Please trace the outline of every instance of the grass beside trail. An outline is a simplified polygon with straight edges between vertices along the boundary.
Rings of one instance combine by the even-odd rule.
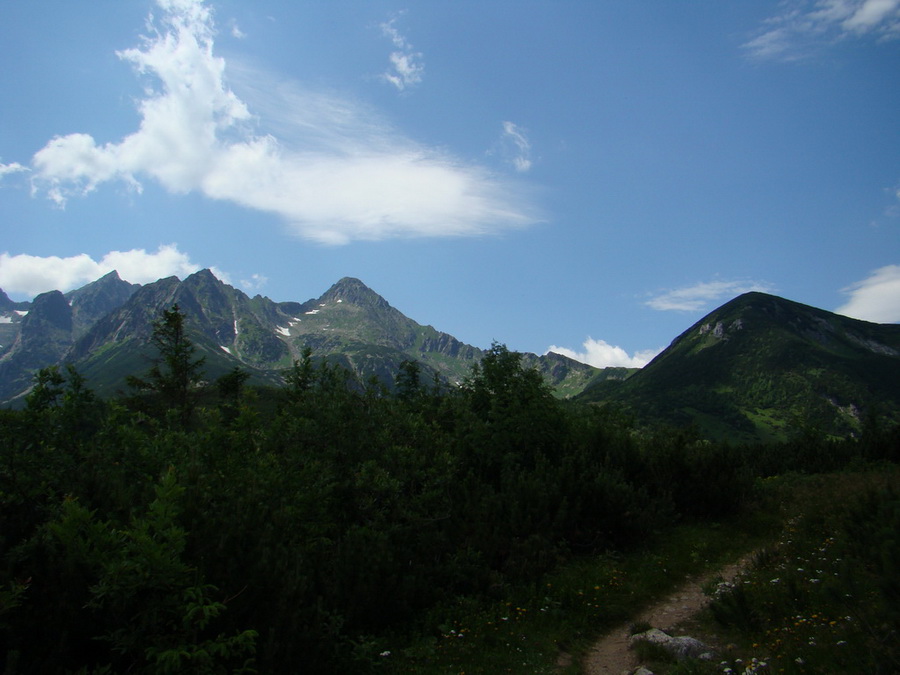
[[[503,599],[460,599],[454,606],[443,606],[429,615],[426,632],[411,643],[371,644],[370,649],[379,649],[381,665],[386,673],[493,675],[501,673],[578,673],[577,660],[601,634],[628,619],[682,583],[686,577],[721,567],[760,545],[773,534],[773,522],[760,511],[728,522],[676,525],[660,533],[643,547],[626,555],[611,554],[575,560],[531,586],[508,590]],[[561,668],[558,663],[562,652],[573,655],[572,664]]]
[[[900,673],[900,466],[886,464],[860,471],[805,477],[788,476],[769,481],[766,490],[781,497],[785,517],[783,531],[756,555],[754,564],[738,586],[714,599],[707,617],[707,626],[733,648],[714,663],[686,663],[653,670],[661,675],[781,673],[796,675],[811,673]]]
[[[897,546],[897,536],[883,544],[885,533],[900,510],[889,489],[900,490],[900,469],[894,465],[816,476],[786,476],[760,482],[754,510],[724,522],[680,524],[661,532],[644,546],[625,555],[613,554],[575,560],[531,586],[507,590],[502,599],[466,598],[431,612],[419,637],[366,645],[379,653],[382,672],[457,675],[513,673],[579,673],[579,660],[600,635],[633,617],[690,577],[720,568],[750,551],[761,551],[750,574],[751,584],[715,603],[720,621],[707,617],[708,629],[733,646],[730,652],[715,663],[654,664],[654,672],[675,674],[743,672],[831,672],[823,665],[836,658],[857,660],[863,672],[874,660],[869,652],[897,636],[888,629],[880,637],[862,624],[867,621],[884,621],[891,599],[875,601],[880,592],[897,592],[883,577],[893,575],[882,567],[900,563],[891,559]],[[867,517],[888,521],[869,533],[858,560],[852,558],[862,545],[848,540],[846,523],[865,522]],[[840,549],[842,559],[830,563],[827,584],[811,581],[825,574],[824,558]],[[842,584],[854,585],[857,619],[848,613],[847,589]],[[559,666],[562,652],[573,655],[570,665]],[[864,605],[880,615],[858,616]],[[808,595],[795,599],[798,587]],[[835,573],[843,564],[847,577]]]

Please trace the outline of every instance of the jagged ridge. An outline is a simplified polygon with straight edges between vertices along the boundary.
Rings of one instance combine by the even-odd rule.
[[[176,304],[185,313],[188,332],[206,358],[206,373],[211,380],[238,365],[248,369],[257,382],[277,383],[284,371],[309,346],[317,357],[335,360],[351,370],[361,382],[374,377],[390,387],[402,361],[412,359],[421,362],[423,379],[439,378],[456,384],[470,373],[472,365],[483,357],[484,350],[462,343],[452,336],[411,320],[356,278],[344,277],[318,298],[303,302],[276,302],[259,295],[252,298],[217,279],[209,270],[202,270],[181,281],[174,276],[140,287],[123,282],[115,272],[68,294],[68,303],[60,294],[57,303],[68,312],[70,326],[56,335],[54,351],[35,352],[34,345],[23,343],[13,350],[7,369],[18,374],[0,382],[0,398],[12,398],[26,390],[35,368],[65,361],[75,363],[99,393],[111,393],[121,388],[126,375],[144,370],[153,323],[164,310]],[[524,355],[527,364],[540,368],[563,395],[577,393],[598,373],[597,369],[552,353],[546,356]]]

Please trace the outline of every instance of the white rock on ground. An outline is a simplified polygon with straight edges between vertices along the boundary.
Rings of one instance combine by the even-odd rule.
[[[678,660],[690,658],[710,658],[710,648],[697,639],[687,636],[674,637],[656,628],[631,636],[632,645],[639,641],[643,641],[659,645],[674,656]]]

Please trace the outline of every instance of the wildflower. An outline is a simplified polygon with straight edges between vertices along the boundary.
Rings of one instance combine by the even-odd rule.
[[[388,650],[386,650],[380,653],[381,658],[382,657],[389,657],[391,654],[392,653]]]

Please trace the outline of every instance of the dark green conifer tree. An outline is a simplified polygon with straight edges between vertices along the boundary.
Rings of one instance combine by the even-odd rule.
[[[158,356],[152,367],[143,378],[129,376],[126,381],[132,387],[140,391],[156,394],[166,409],[174,411],[180,426],[187,427],[195,406],[193,393],[202,379],[205,357],[195,358],[196,347],[186,334],[185,327],[185,316],[176,303],[171,309],[163,311],[161,318],[154,323],[151,343],[158,351]]]

